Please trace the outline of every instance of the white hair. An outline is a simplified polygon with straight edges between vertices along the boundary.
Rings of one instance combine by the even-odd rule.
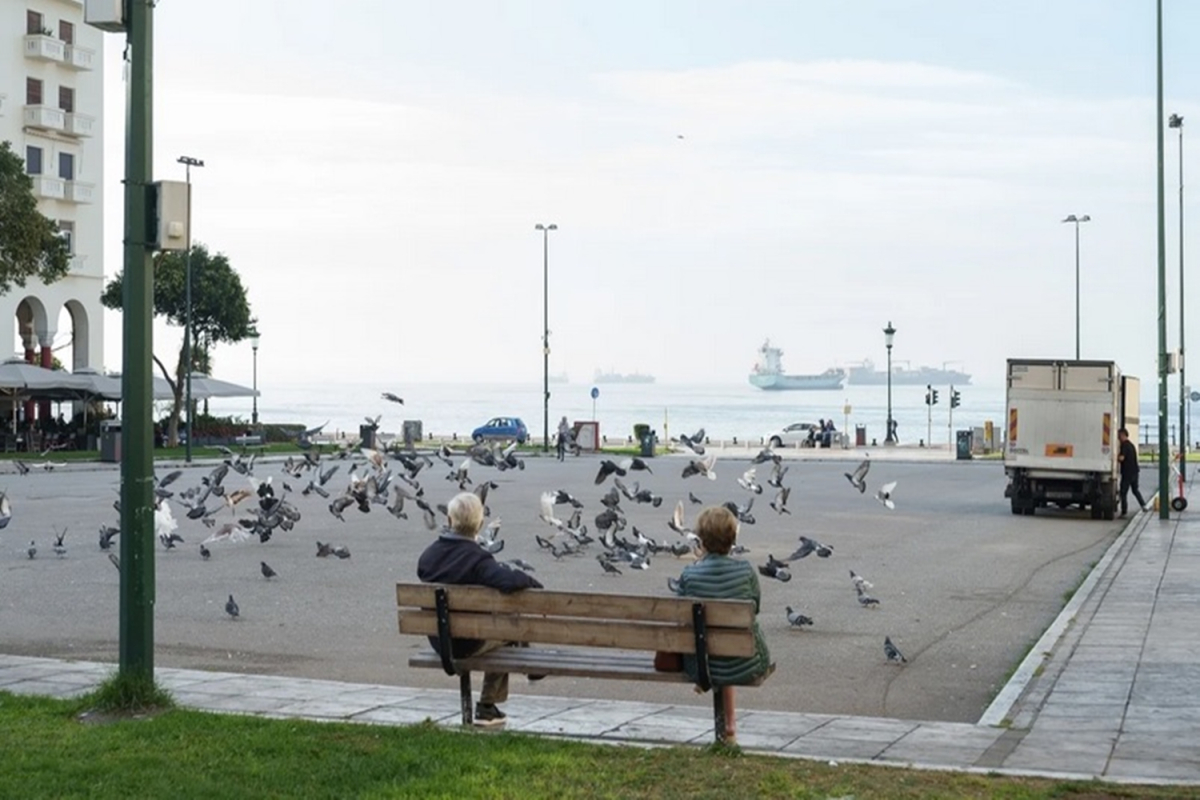
[[[451,529],[460,535],[473,537],[477,535],[482,526],[483,520],[483,506],[478,496],[470,492],[463,492],[452,498],[448,505],[447,510]]]

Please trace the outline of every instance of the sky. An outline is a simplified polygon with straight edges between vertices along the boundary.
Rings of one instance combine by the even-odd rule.
[[[1157,214],[1154,5],[1116,0],[861,0],[857,2],[616,0],[612,2],[316,0],[161,0],[155,9],[155,178],[183,180],[182,154],[205,160],[194,172],[193,238],[227,254],[244,281],[261,334],[258,387],[342,379],[402,388],[408,382],[540,382],[542,374],[543,238],[534,223],[556,223],[548,238],[550,370],[587,383],[595,369],[650,372],[666,383],[743,383],[764,338],[783,348],[788,372],[813,372],[886,356],[882,328],[895,324],[894,361],[959,367],[988,385],[1000,382],[1006,357],[1072,358],[1075,346],[1075,237],[1066,214],[1091,215],[1080,231],[1080,321],[1082,357],[1112,360],[1152,384],[1157,348]],[[1164,34],[1165,112],[1185,116],[1184,173],[1200,175],[1200,145],[1187,147],[1191,121],[1200,126],[1200,55],[1186,32],[1200,30],[1200,3],[1167,0]],[[106,273],[121,266],[121,178],[124,130],[123,39],[106,35]],[[1179,140],[1166,131],[1168,348],[1179,343]],[[216,349],[214,374],[249,384],[253,353],[245,342]],[[106,367],[120,369],[120,318],[107,314]],[[154,351],[174,364],[181,332],[158,325]],[[1200,220],[1194,193],[1185,196],[1187,220]],[[1184,253],[1200,248],[1187,222]]]

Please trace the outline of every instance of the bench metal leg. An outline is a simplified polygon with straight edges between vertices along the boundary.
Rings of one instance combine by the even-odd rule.
[[[730,686],[714,687],[713,694],[715,733],[715,738],[718,743],[730,745],[736,744],[736,729],[734,695],[734,687]]]
[[[462,721],[464,726],[471,726],[473,722],[472,690],[470,672],[466,671],[459,674],[460,682],[460,697],[462,713]]]

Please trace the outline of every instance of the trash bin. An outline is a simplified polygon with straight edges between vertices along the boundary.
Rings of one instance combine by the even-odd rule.
[[[101,462],[115,463],[121,461],[121,424],[119,420],[101,420],[100,425],[100,458]]]
[[[374,449],[376,445],[375,441],[377,429],[374,425],[360,425],[359,431],[360,445],[362,448]]]
[[[404,420],[402,428],[402,433],[404,444],[407,449],[412,449],[414,444],[423,440],[422,422],[418,420]]]
[[[656,434],[652,431],[645,431],[641,437],[640,442],[640,455],[643,457],[653,457],[655,454],[655,444]]]
[[[973,431],[969,429],[957,431],[957,437],[956,442],[957,460],[972,460]]]
[[[862,424],[857,424],[855,427],[855,447],[862,447],[867,445],[867,439],[866,426]]]

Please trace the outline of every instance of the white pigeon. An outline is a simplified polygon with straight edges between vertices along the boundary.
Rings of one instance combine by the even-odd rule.
[[[557,496],[556,492],[544,492],[541,496],[540,500],[541,510],[539,516],[541,520],[554,527],[561,530],[565,527],[564,523],[554,515],[555,500]]]
[[[247,540],[251,538],[251,534],[239,525],[234,523],[226,523],[219,529],[202,542],[201,547],[209,544],[226,542],[233,543],[239,543]]]
[[[158,505],[155,510],[154,517],[154,532],[157,538],[169,537],[177,530],[178,524],[174,518],[169,504],[164,502]]]
[[[863,576],[857,574],[854,570],[850,570],[849,574],[852,581],[858,594],[862,594],[865,590],[873,588],[873,584],[865,579]]]
[[[896,486],[896,481],[892,481],[885,484],[881,485],[876,494],[875,498],[889,509],[894,509],[895,505],[892,499],[892,495]]]
[[[755,494],[763,494],[763,486],[756,481],[756,467],[751,467],[743,473],[742,477],[738,478],[737,482],[742,488]]]

